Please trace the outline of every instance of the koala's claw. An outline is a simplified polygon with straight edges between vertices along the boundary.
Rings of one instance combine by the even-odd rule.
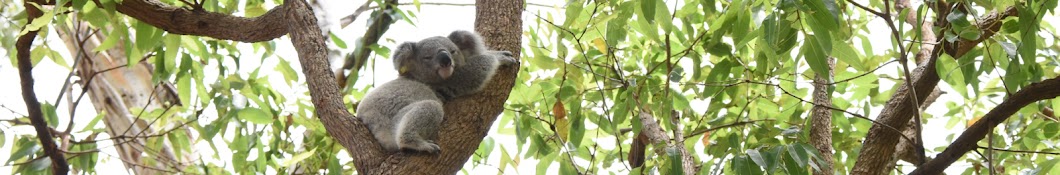
[[[432,154],[439,154],[440,152],[440,148],[437,144],[431,143],[424,143],[420,149],[419,151]]]
[[[519,64],[519,61],[515,59],[511,53],[507,51],[502,51],[502,55],[504,56],[498,57],[499,61],[501,64],[499,65],[512,65]]]

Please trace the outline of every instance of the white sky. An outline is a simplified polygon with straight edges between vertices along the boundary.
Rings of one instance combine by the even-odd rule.
[[[413,41],[432,36],[444,36],[454,30],[473,30],[475,10],[473,6],[445,6],[423,5],[421,10],[413,20],[415,27],[401,20],[392,25],[380,44],[391,48],[404,41]],[[339,29],[338,19],[350,13],[364,1],[325,0],[330,11],[329,18],[333,25],[332,31],[350,46],[345,52],[352,51],[353,44],[364,32],[367,12],[344,29]],[[64,79],[69,74],[69,69],[61,67],[46,59],[34,68],[34,77],[36,81],[35,91],[42,102],[54,103]],[[0,87],[0,103],[18,114],[14,114],[5,109],[0,109],[0,119],[11,119],[26,113],[19,89],[14,83],[19,82],[17,70],[7,61],[0,61],[0,82],[9,82],[13,85]],[[945,138],[956,131],[943,129],[947,120],[943,118],[935,118],[928,121],[925,127],[928,131],[924,138],[928,149],[949,144],[949,139]],[[112,149],[103,149],[102,157],[111,157],[110,161],[101,161],[97,167],[100,174],[129,174],[123,169],[105,167],[125,167],[115,159],[117,154]],[[287,37],[281,37],[277,42],[277,56],[292,63],[291,67],[302,73],[295,54]],[[379,61],[374,70],[366,71],[364,77],[373,77],[375,73],[381,75],[374,78],[376,82],[387,81],[394,78],[395,72],[388,61]],[[949,92],[925,112],[936,115],[946,114],[944,102],[963,99],[943,82],[940,86]],[[89,100],[84,100],[77,109],[77,125],[75,129],[80,130],[96,113]],[[514,136],[497,134],[495,125],[489,136],[495,140],[496,145],[504,147],[515,156],[517,148]],[[304,92],[308,90],[304,87],[290,87],[283,83],[283,76],[273,72],[268,75],[274,89],[283,92]],[[544,12],[552,12],[558,19],[562,19],[563,12],[557,13],[552,9],[529,6],[523,17],[524,31],[527,25],[535,25],[536,17],[531,13]],[[506,174],[524,174],[536,172],[537,160],[522,160],[516,169],[510,166],[505,170]],[[496,174],[500,154],[491,154],[487,165],[483,165],[471,170],[476,174]],[[874,46],[874,53],[883,53],[891,44],[887,35],[870,35],[870,41]],[[52,33],[47,39],[48,44],[59,52],[72,64],[71,58],[56,34]],[[33,134],[32,128],[26,126],[10,128],[7,124],[3,124],[5,135],[18,134]],[[878,18],[869,27],[870,33],[890,34],[888,30]],[[254,54],[240,63],[245,68],[257,67],[260,55]],[[970,164],[958,162],[949,168],[947,173],[957,174],[968,168]],[[896,77],[899,64],[892,64],[887,68],[881,69],[882,73]],[[0,152],[9,152],[14,141],[11,137],[5,137]],[[204,156],[213,153],[205,143],[200,142],[198,149]],[[263,70],[271,70],[278,61],[273,60],[261,63]],[[528,0],[540,4],[562,4],[566,1],[556,0],[538,1]],[[372,78],[363,78],[356,87],[363,87],[373,82]],[[59,112],[60,123],[65,123],[70,118],[67,112]],[[219,160],[231,160],[230,154],[217,154],[223,156],[212,163],[225,164]],[[1056,24],[1060,21],[1054,16],[1049,16],[1044,23]],[[68,107],[64,98],[58,106],[59,111],[67,111]],[[474,4],[473,0],[447,1],[447,3]],[[0,166],[0,174],[12,171],[10,166]],[[7,161],[9,154],[0,154],[0,161]],[[881,109],[873,109],[873,114],[869,117],[875,117]],[[558,166],[552,165],[549,172],[554,172]],[[404,6],[401,8],[413,10],[414,6]],[[242,74],[246,74],[253,69],[244,69]],[[7,55],[6,50],[0,49],[0,54]],[[220,151],[224,152],[227,147],[219,146]],[[471,160],[464,168],[471,168]],[[880,87],[889,87],[893,84],[885,84]],[[346,154],[342,152],[341,157],[349,158]],[[102,143],[99,147],[105,147],[107,143]],[[303,93],[289,93],[297,96]],[[305,75],[299,74],[302,81]],[[607,144],[602,139],[600,144]],[[205,82],[213,82],[209,78]],[[588,162],[580,162],[581,166]],[[958,130],[964,127],[956,126]],[[933,156],[938,152],[928,154]],[[288,97],[292,99],[300,97]]]

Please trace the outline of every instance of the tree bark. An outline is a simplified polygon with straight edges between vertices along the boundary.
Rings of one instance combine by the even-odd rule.
[[[58,147],[53,138],[48,125],[44,118],[40,103],[38,100],[34,91],[34,80],[32,76],[32,72],[33,66],[31,62],[31,47],[33,42],[38,34],[38,30],[32,30],[18,37],[16,41],[16,56],[19,73],[22,92],[22,96],[27,108],[28,116],[35,131],[46,156],[50,158],[51,164],[50,166],[53,174],[66,175],[69,171],[69,166],[62,151],[58,149]],[[27,21],[31,22],[43,15],[42,11],[28,1],[24,3],[27,16]]]
[[[817,73],[814,79],[814,96],[813,100],[815,105],[812,109],[811,116],[810,142],[820,153],[822,161],[820,164],[821,171],[815,171],[814,175],[834,175],[833,166],[832,129],[832,109],[823,106],[832,106],[831,94],[828,88],[833,85],[828,84],[832,78],[832,72],[835,66],[835,58],[827,58],[829,66],[828,68],[829,72]]]
[[[135,64],[131,67],[127,67],[125,54],[123,45],[119,45],[114,48],[99,52],[93,52],[105,39],[104,32],[88,35],[91,31],[87,29],[81,29],[76,31],[56,30],[59,35],[63,40],[72,55],[83,55],[73,59],[82,59],[76,70],[76,74],[83,80],[81,85],[98,113],[105,113],[103,121],[107,128],[106,132],[113,137],[125,137],[120,139],[114,139],[115,148],[126,168],[132,169],[134,174],[160,174],[178,172],[191,163],[189,155],[176,155],[169,144],[163,144],[159,150],[152,150],[147,147],[147,135],[158,135],[156,128],[136,114],[130,113],[130,108],[142,108],[146,111],[158,109],[168,105],[176,105],[181,103],[172,85],[167,82],[156,84],[152,83],[152,66],[145,62]],[[145,159],[151,159],[156,164],[143,164]],[[81,23],[82,26],[88,26],[88,23]],[[84,39],[80,36],[91,36]]]
[[[959,58],[984,40],[993,36],[1001,27],[1000,20],[1017,14],[1015,8],[1008,8],[1005,12],[999,13],[995,12],[987,15],[977,24],[982,33],[981,38],[976,40],[961,40],[953,43],[943,41],[932,50],[936,51],[928,59],[912,72],[911,76],[914,88],[917,93],[915,98],[907,85],[902,84],[886,104],[884,109],[877,118],[878,122],[896,128],[904,126],[911,118],[917,107],[911,102],[910,98],[916,99],[918,103],[923,103],[926,98],[939,82],[940,78],[936,72],[935,62],[943,50],[955,58]],[[884,126],[873,125],[870,129],[851,174],[886,174],[890,172],[891,167],[887,166],[892,162],[896,144],[901,133]],[[938,11],[944,11],[939,16],[944,16],[949,12],[943,8]]]
[[[1055,98],[1060,95],[1060,77],[1055,77],[1036,83],[1030,84],[1012,95],[990,111],[965,131],[944,151],[936,156],[936,158],[926,163],[910,173],[911,175],[928,174],[939,174],[959,158],[969,151],[978,147],[977,143],[981,140],[995,128],[999,124],[1010,117],[1022,108],[1030,103],[1042,100]]]
[[[638,116],[638,119],[641,123],[642,127],[641,132],[637,134],[639,139],[639,137],[643,137],[642,141],[648,144],[656,146],[654,150],[657,155],[667,155],[666,148],[672,148],[678,151],[678,153],[682,160],[682,170],[683,174],[688,175],[698,174],[700,169],[699,163],[695,161],[694,157],[690,153],[684,146],[683,142],[678,140],[684,139],[682,138],[674,138],[674,142],[669,142],[671,139],[658,123],[653,115],[646,111],[641,111]],[[674,117],[672,121],[677,120]],[[681,136],[674,136],[677,137],[683,137]]]

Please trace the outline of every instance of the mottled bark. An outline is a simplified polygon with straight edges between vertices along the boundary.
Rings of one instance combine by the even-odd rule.
[[[900,139],[896,146],[895,156],[898,160],[902,160],[910,163],[914,165],[919,165],[923,163],[919,158],[919,154],[913,144],[908,140]],[[915,125],[915,121],[911,120],[905,126],[897,129],[902,130],[902,134],[906,136],[903,137],[911,138],[915,137],[916,132],[915,128],[910,127]],[[943,92],[936,88],[927,98],[924,103],[921,104],[921,109],[925,109],[932,104]],[[893,167],[897,161],[890,161],[892,162],[891,166]]]
[[[638,116],[639,121],[641,122],[642,128],[640,133],[638,133],[639,137],[645,137],[648,145],[655,145],[655,154],[660,155],[666,155],[665,149],[660,148],[673,148],[679,152],[682,159],[682,168],[685,175],[690,175],[697,174],[701,168],[699,164],[685,147],[683,143],[679,143],[677,138],[674,139],[675,141],[671,143],[670,138],[656,121],[656,117],[647,112],[642,111]]]
[[[832,109],[823,106],[832,106],[831,94],[828,88],[833,85],[828,84],[832,78],[832,72],[835,66],[835,58],[827,58],[829,72],[821,73],[817,73],[814,79],[814,96],[813,100],[814,106],[811,113],[810,144],[814,146],[820,153],[822,162],[818,162],[822,171],[815,171],[814,175],[830,175],[834,174],[833,165],[832,128]]]
[[[909,99],[915,99],[918,103],[922,103],[930,93],[936,86],[940,80],[935,67],[936,60],[943,50],[954,58],[959,58],[985,39],[992,37],[1001,27],[1001,20],[1010,16],[1016,16],[1016,8],[1008,8],[1004,13],[991,13],[982,18],[977,24],[982,33],[981,39],[973,40],[962,40],[954,42],[942,42],[934,48],[934,53],[930,54],[928,59],[912,72],[911,78],[913,83],[912,87],[918,92],[914,98],[908,85],[902,84],[886,104],[883,110],[877,118],[878,122],[892,127],[905,125],[912,117],[917,107]],[[892,162],[896,144],[901,133],[884,126],[873,125],[870,129],[851,174],[886,174],[890,172]]]
[[[136,114],[130,113],[130,108],[141,108],[147,111],[158,109],[168,105],[175,105],[181,103],[171,84],[164,82],[157,84],[152,83],[152,65],[145,62],[133,64],[133,67],[127,67],[124,46],[120,45],[110,49],[99,52],[92,52],[106,39],[106,35],[99,33],[88,35],[92,31],[84,27],[77,31],[59,30],[57,32],[64,42],[72,55],[82,55],[74,59],[82,59],[76,68],[76,75],[83,80],[81,85],[98,113],[104,113],[104,123],[107,127],[107,135],[125,137],[113,141],[118,154],[127,169],[131,169],[134,174],[161,174],[181,171],[186,166],[191,164],[189,155],[176,155],[168,145],[164,143],[160,149],[154,150],[147,148],[147,135],[158,135],[157,126],[153,126]],[[152,160],[155,164],[144,164],[144,160]],[[172,172],[158,171],[160,170],[169,170]],[[87,23],[80,24],[88,27]]]

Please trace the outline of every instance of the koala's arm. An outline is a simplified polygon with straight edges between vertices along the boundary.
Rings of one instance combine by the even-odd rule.
[[[489,54],[483,40],[479,35],[473,32],[461,30],[458,30],[451,33],[448,37],[460,50],[465,57],[471,57],[476,55]]]
[[[481,91],[486,84],[491,80],[498,67],[516,64],[518,63],[512,56],[511,52],[505,51],[487,51],[483,54],[476,55],[466,58],[468,59],[466,64],[455,69],[452,77],[442,83],[432,85],[432,87],[444,101],[450,101],[456,98]]]

